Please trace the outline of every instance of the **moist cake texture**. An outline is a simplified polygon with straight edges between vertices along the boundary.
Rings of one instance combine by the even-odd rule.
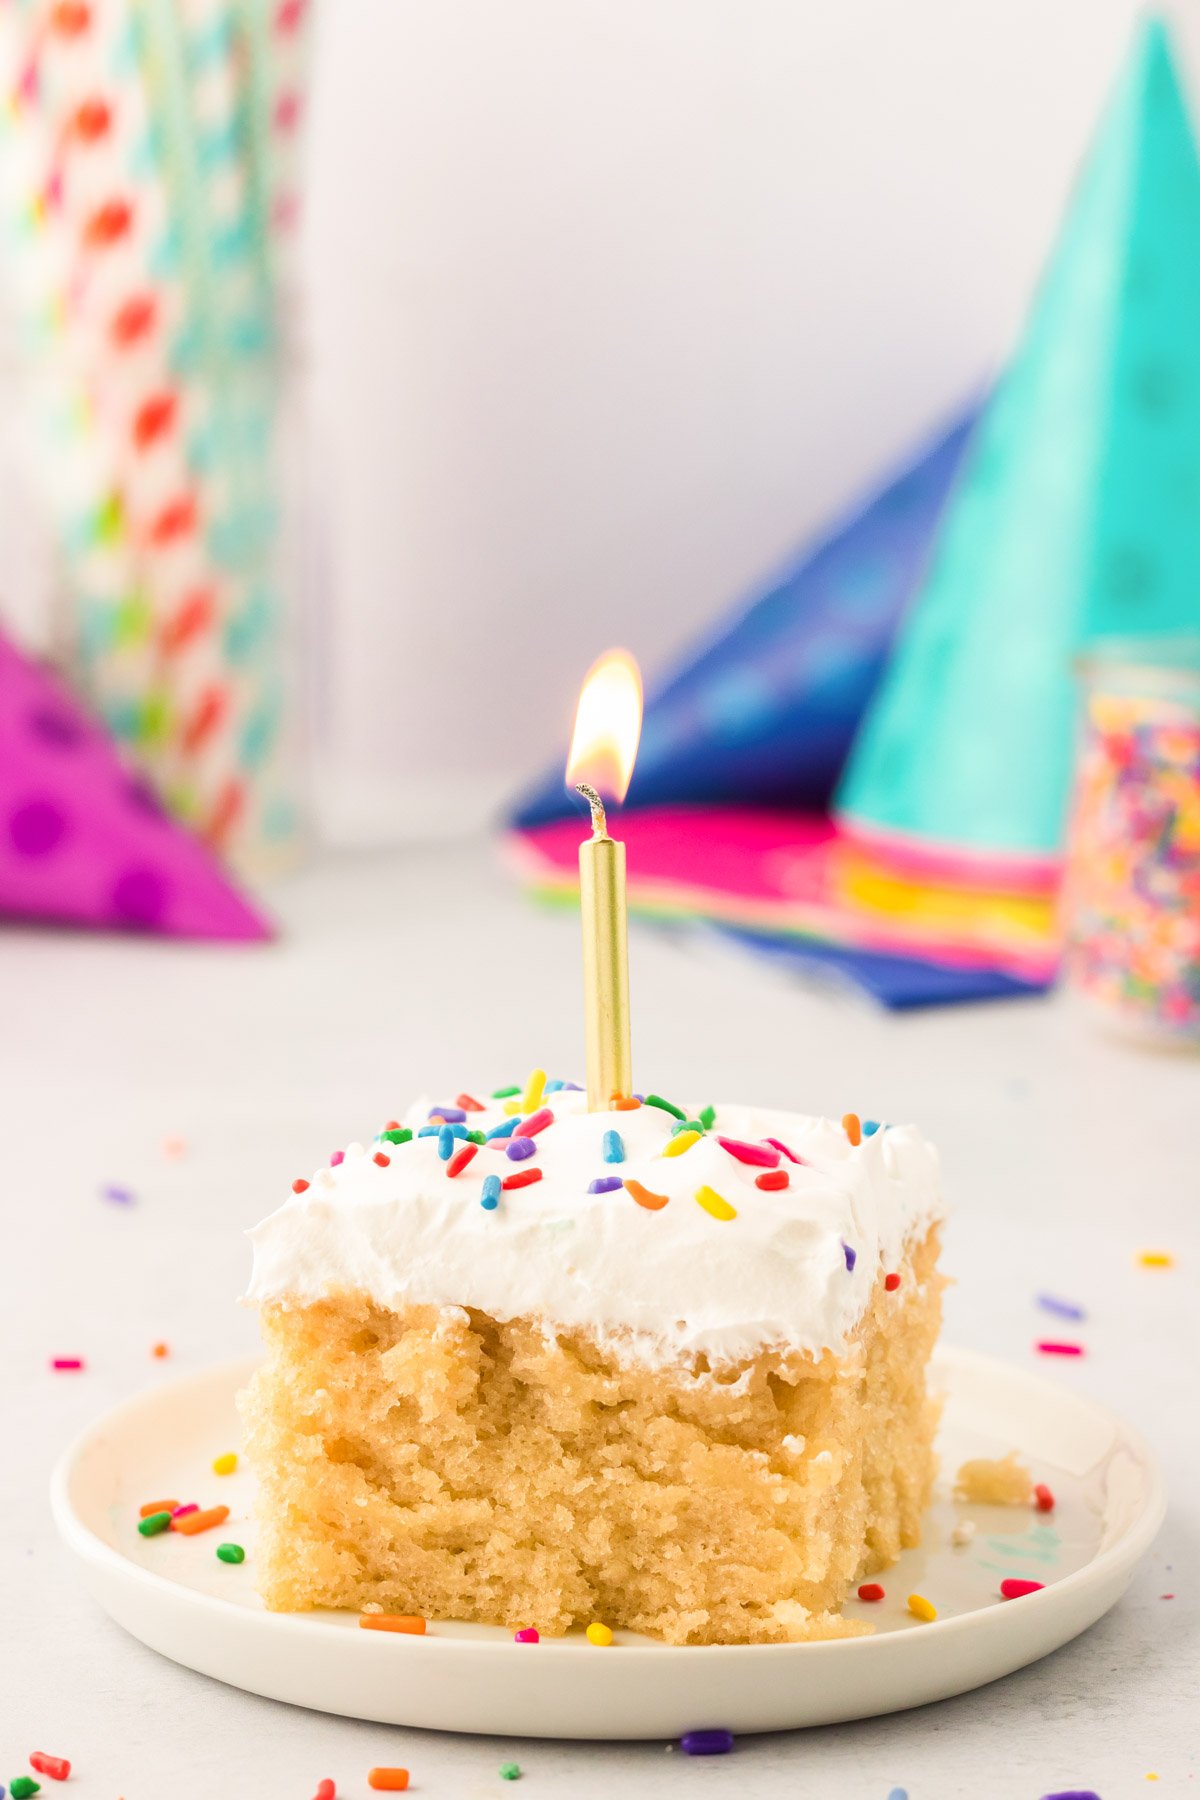
[[[838,1616],[849,1587],[917,1541],[932,1476],[936,1407],[926,1392],[926,1366],[939,1326],[938,1226],[941,1209],[936,1153],[911,1126],[880,1128],[853,1145],[841,1123],[732,1105],[678,1116],[656,1104],[591,1114],[576,1090],[526,1095],[525,1112],[420,1103],[404,1124],[317,1174],[256,1229],[250,1300],[259,1306],[268,1357],[242,1398],[249,1458],[259,1481],[258,1585],[269,1607],[378,1609],[560,1633],[597,1619],[680,1644],[799,1641],[863,1630]]]

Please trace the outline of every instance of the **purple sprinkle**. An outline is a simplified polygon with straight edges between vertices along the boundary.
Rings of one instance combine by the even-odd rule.
[[[573,1082],[563,1082],[561,1091],[568,1092],[580,1092],[584,1091],[581,1085]]]
[[[1093,1790],[1071,1789],[1073,1790],[1062,1790],[1042,1796],[1042,1800],[1100,1800],[1100,1796]]]
[[[467,1119],[465,1110],[454,1107],[437,1106],[431,1109],[428,1116],[431,1120],[436,1116],[446,1123],[463,1123]]]
[[[514,1161],[522,1161],[534,1155],[537,1147],[534,1139],[529,1137],[514,1136],[508,1140],[506,1147],[507,1156]]]
[[[1086,1312],[1082,1307],[1049,1294],[1037,1294],[1036,1303],[1044,1310],[1060,1317],[1078,1321],[1086,1319]]]
[[[339,1166],[344,1160],[344,1151],[338,1150],[331,1154],[329,1161],[331,1167]]]
[[[623,1187],[623,1181],[620,1177],[610,1176],[595,1179],[590,1182],[587,1190],[588,1194],[597,1194],[615,1191]]]
[[[843,1241],[842,1245],[844,1254],[846,1270],[852,1273],[856,1265],[857,1253],[855,1249],[847,1244]]]
[[[135,1198],[133,1191],[124,1186],[116,1184],[107,1184],[101,1189],[102,1197],[111,1202],[124,1205],[134,1204]]]
[[[716,1755],[729,1753],[734,1747],[734,1735],[729,1729],[700,1729],[685,1733],[680,1740],[680,1747],[687,1755]]]

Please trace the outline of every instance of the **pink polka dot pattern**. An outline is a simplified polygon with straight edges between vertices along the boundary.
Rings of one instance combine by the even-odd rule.
[[[209,849],[166,814],[145,779],[129,766],[104,729],[92,720],[56,674],[24,657],[0,634],[0,916],[187,937],[258,940],[271,936],[269,924],[238,892]]]

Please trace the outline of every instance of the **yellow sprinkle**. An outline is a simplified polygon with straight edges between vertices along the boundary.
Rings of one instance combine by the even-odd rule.
[[[663,1155],[669,1157],[679,1156],[700,1140],[701,1133],[694,1131],[686,1131],[678,1134],[670,1140],[664,1148]]]
[[[694,1198],[702,1208],[717,1220],[726,1221],[731,1220],[737,1216],[735,1208],[709,1186],[705,1185],[696,1190]]]
[[[1174,1256],[1168,1252],[1149,1251],[1140,1252],[1137,1260],[1140,1265],[1147,1268],[1170,1268],[1174,1266]]]
[[[541,1069],[534,1069],[529,1077],[519,1110],[525,1113],[530,1113],[538,1107],[543,1097],[547,1073]]]
[[[506,1116],[515,1116],[523,1113],[525,1110],[522,1101],[513,1099],[505,1103],[504,1110]]]
[[[215,1458],[212,1464],[213,1472],[218,1475],[228,1475],[233,1473],[237,1467],[238,1457],[236,1453],[231,1452],[222,1454]]]
[[[586,1628],[586,1636],[591,1644],[601,1647],[610,1646],[613,1642],[613,1631],[606,1625],[599,1622],[593,1622]]]
[[[909,1595],[907,1602],[908,1609],[915,1617],[930,1623],[938,1618],[937,1610],[928,1599],[921,1595],[915,1593]]]

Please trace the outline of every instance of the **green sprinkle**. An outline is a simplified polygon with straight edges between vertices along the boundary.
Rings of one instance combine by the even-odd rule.
[[[660,1109],[680,1121],[686,1121],[686,1115],[681,1109],[659,1096],[652,1094],[646,1094],[643,1104]]]
[[[705,1132],[706,1127],[698,1120],[686,1120],[675,1123],[672,1127],[671,1133],[673,1137],[684,1131],[693,1130],[701,1134]]]
[[[699,1115],[700,1122],[705,1131],[710,1130],[714,1127],[716,1116],[715,1109],[711,1104],[704,1106]]]
[[[245,1558],[245,1551],[241,1545],[234,1543],[222,1543],[216,1547],[216,1555],[219,1560],[229,1564],[241,1564]]]
[[[500,1765],[499,1774],[501,1779],[512,1781],[520,1778],[521,1774],[520,1766],[514,1762],[506,1762]]]
[[[486,1134],[480,1130],[472,1130],[467,1133],[467,1141],[480,1146],[486,1142]]]
[[[381,1141],[386,1141],[394,1145],[405,1143],[412,1140],[413,1134],[412,1130],[408,1128],[398,1128],[385,1131],[380,1134]]]
[[[14,1800],[27,1800],[31,1796],[39,1792],[41,1784],[30,1777],[21,1775],[13,1779],[10,1784],[10,1793]]]
[[[524,1090],[518,1085],[513,1085],[492,1091],[491,1098],[501,1100],[515,1097],[521,1094]]]
[[[138,1532],[145,1537],[151,1537],[167,1530],[171,1523],[172,1515],[170,1511],[161,1511],[147,1516],[138,1522]]]

